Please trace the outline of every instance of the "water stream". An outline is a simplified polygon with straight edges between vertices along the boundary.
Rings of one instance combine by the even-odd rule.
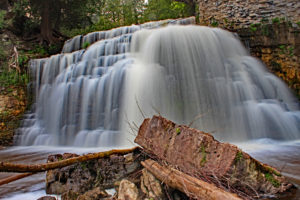
[[[91,33],[85,36],[78,36],[66,42],[62,53],[46,58],[31,61],[31,72],[34,79],[33,85],[35,101],[31,112],[26,114],[23,124],[17,131],[15,147],[0,151],[1,160],[17,162],[44,162],[48,154],[68,152],[82,153],[99,151],[104,149],[119,148],[131,146],[136,131],[134,127],[139,125],[144,118],[158,113],[178,123],[186,124],[204,131],[211,132],[219,140],[234,143],[256,158],[277,167],[296,184],[300,184],[300,118],[299,103],[282,81],[267,71],[266,67],[258,60],[250,56],[239,40],[231,33],[220,29],[189,25],[194,23],[194,18],[179,20],[168,20],[124,27],[106,31]],[[35,175],[0,188],[0,198],[15,199],[33,199],[31,195],[42,196],[44,175]],[[87,49],[82,49],[83,44],[91,44]],[[8,175],[0,173],[0,178]],[[30,196],[20,196],[23,192]],[[294,199],[300,198],[298,193]]]

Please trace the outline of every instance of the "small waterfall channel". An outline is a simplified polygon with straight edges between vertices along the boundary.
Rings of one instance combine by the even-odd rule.
[[[198,129],[209,132],[213,132],[216,138],[225,141],[245,141],[249,139],[266,138],[281,140],[291,140],[298,139],[300,135],[300,119],[299,102],[292,95],[282,81],[267,71],[264,65],[259,61],[251,56],[234,35],[224,30],[193,25],[194,18],[178,20],[170,20],[118,28],[108,31],[94,32],[84,36],[78,36],[65,43],[62,53],[49,58],[31,60],[31,70],[34,78],[35,100],[33,112],[27,115],[17,137],[17,143],[22,146],[34,145],[69,146],[93,147],[120,146],[134,140],[134,136],[129,135],[130,129],[129,124],[133,123],[138,126],[143,120],[142,112],[149,117],[158,112],[162,115],[178,123],[189,124]],[[86,49],[80,49],[84,43],[92,44]]]

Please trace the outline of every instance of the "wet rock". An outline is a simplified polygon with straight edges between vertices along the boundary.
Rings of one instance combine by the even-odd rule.
[[[118,192],[118,200],[138,200],[139,192],[137,186],[133,183],[126,179],[123,179],[120,183],[119,189]]]
[[[36,200],[56,200],[56,198],[52,196],[44,196],[38,199]]]
[[[143,158],[140,149],[137,149],[133,152],[125,155],[121,155],[115,154],[108,157],[75,164],[61,169],[49,170],[46,175],[46,190],[47,194],[62,194],[68,191],[72,191],[72,194],[76,194],[81,195],[88,191],[98,187],[102,189],[106,189],[113,188],[115,182],[120,180],[131,175],[138,171],[142,168],[140,162]],[[59,155],[53,155],[48,157],[48,162],[52,162],[71,157],[79,156],[75,154],[66,154],[62,155],[58,154]]]
[[[96,200],[110,197],[110,195],[106,194],[108,193],[102,190],[98,187],[96,188],[86,192],[83,194],[79,196],[78,196],[77,200]]]

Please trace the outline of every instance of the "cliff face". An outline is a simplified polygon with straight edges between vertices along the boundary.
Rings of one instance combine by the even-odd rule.
[[[271,72],[275,74],[279,77],[283,79],[299,98],[300,96],[300,27],[292,27],[289,23],[283,22],[285,23],[276,24],[278,23],[272,24],[260,25],[254,30],[251,28],[246,28],[238,29],[237,32],[246,46],[249,48],[252,55],[257,57],[263,61]]]
[[[246,47],[248,47],[252,55],[257,57],[265,63],[269,70],[285,81],[291,89],[293,89],[295,94],[300,98],[300,12],[300,0],[287,0],[285,1],[277,0],[212,0],[195,0],[200,24],[224,28],[239,34]]]
[[[236,26],[240,27],[244,27],[254,23],[260,23],[262,19],[284,18],[295,22],[300,20],[300,2],[297,0],[284,0],[286,1],[278,0],[196,0],[199,8],[199,18],[201,23],[211,23],[216,22],[220,24],[227,25],[232,23]]]

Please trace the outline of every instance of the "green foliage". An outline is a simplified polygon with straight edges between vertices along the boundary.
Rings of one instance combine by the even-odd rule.
[[[293,57],[294,55],[294,47],[292,46],[288,48],[288,52],[290,57]]]
[[[279,45],[279,47],[278,47],[280,50],[280,54],[287,54],[291,57],[295,56],[294,55],[294,46],[287,47],[286,45]]]
[[[272,21],[273,24],[279,24],[280,23],[280,19],[277,17],[275,18],[273,18]]]
[[[176,128],[176,133],[178,136],[181,132],[181,129],[179,128],[180,127]]]
[[[266,24],[269,23],[269,19],[267,18],[262,18],[261,21],[262,24]]]
[[[251,24],[250,27],[250,31],[255,32],[257,31],[257,26],[256,28],[255,24]]]
[[[203,167],[207,161],[206,158],[206,154],[205,147],[202,143],[201,147],[201,151],[202,157],[200,164],[202,167]]]
[[[220,26],[219,25],[219,22],[217,21],[212,21],[211,24],[211,26],[216,27]]]
[[[87,162],[81,162],[80,164],[82,169],[84,170],[87,169]]]
[[[296,23],[300,28],[300,21],[299,21],[297,22]]]
[[[262,25],[261,29],[262,33],[262,35],[267,36],[271,35],[270,34],[269,29],[267,24],[263,24],[265,25]]]
[[[4,10],[0,10],[0,30],[4,28],[6,24],[5,19],[6,11]]]
[[[26,86],[29,82],[29,78],[27,74],[26,73],[22,74],[17,73],[15,70],[7,71],[9,70],[3,70],[0,74],[0,85],[5,87],[14,86]]]
[[[237,162],[241,161],[243,158],[243,153],[240,151],[238,151],[236,155],[235,160]]]
[[[280,45],[279,48],[281,50],[280,53],[283,54],[284,54],[286,50],[286,46],[284,45]]]
[[[87,7],[87,12],[90,19],[91,24],[87,26],[80,25],[76,27],[62,27],[61,30],[66,36],[72,37],[76,35],[80,35],[95,31],[106,30],[111,29],[116,27],[142,23],[154,20],[160,20],[172,18],[176,18],[187,17],[193,15],[192,8],[186,4],[181,2],[177,2],[172,0],[149,0],[147,4],[141,0],[108,0],[104,1],[88,0]]]
[[[274,178],[273,174],[267,173],[265,175],[266,180],[270,182],[274,187],[278,188],[280,186],[280,182]]]
[[[170,18],[178,18],[187,17],[193,15],[193,11],[191,7],[188,5],[184,3],[171,0],[149,0],[147,5],[146,3],[145,8],[143,15],[143,21],[161,20]]]
[[[29,59],[30,58],[26,55],[22,53],[21,52],[18,58],[18,62],[20,66],[20,68],[24,68],[27,63],[28,63]]]
[[[90,42],[84,42],[82,46],[82,48],[86,49],[87,48],[91,45]]]
[[[51,55],[59,53],[61,50],[61,45],[59,44],[50,44],[52,45],[48,46],[47,51],[48,54]]]
[[[3,61],[7,59],[7,55],[5,51],[4,50],[2,45],[0,45],[0,61]]]

